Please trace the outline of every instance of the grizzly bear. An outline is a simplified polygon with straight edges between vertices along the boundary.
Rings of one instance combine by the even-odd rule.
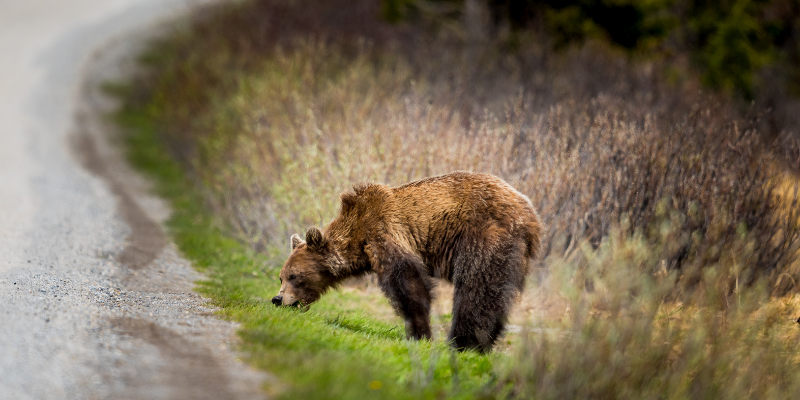
[[[405,321],[407,338],[431,339],[430,317],[433,277],[450,281],[454,286],[452,321],[449,337],[453,346],[459,350],[474,349],[484,352],[490,351],[503,329],[512,303],[523,288],[530,260],[538,254],[542,227],[530,200],[501,179],[491,175],[466,172],[455,172],[428,178],[397,187],[368,183],[355,186],[354,191],[342,193],[340,214],[325,229],[309,228],[304,241],[296,234],[291,237],[292,252],[280,273],[281,290],[271,301],[276,305],[308,307],[327,290],[348,277],[375,273],[379,285],[396,311]]]

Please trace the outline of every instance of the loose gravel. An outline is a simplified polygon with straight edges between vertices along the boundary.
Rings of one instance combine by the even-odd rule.
[[[149,184],[126,166],[115,143],[115,128],[102,117],[115,103],[99,93],[99,83],[128,73],[125,69],[159,19],[186,11],[185,1],[136,0],[80,1],[33,0],[0,3],[0,68],[0,216],[0,399],[244,399],[265,397],[260,387],[272,378],[250,368],[236,357],[236,324],[218,318],[207,300],[192,291],[195,281],[201,279],[166,236],[160,225],[170,212],[160,200],[148,194]]]

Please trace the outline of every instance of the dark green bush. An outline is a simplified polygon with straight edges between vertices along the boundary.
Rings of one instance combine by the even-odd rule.
[[[800,48],[798,42],[800,35],[800,2],[793,0],[725,0],[719,1],[687,0],[474,0],[486,8],[495,26],[507,25],[514,30],[530,29],[548,33],[557,49],[592,38],[603,38],[620,47],[657,56],[664,55],[671,57],[683,55],[691,57],[709,87],[735,92],[748,101],[754,99],[758,93],[758,76],[764,67],[778,65],[786,67],[790,72],[780,77],[795,95],[800,87]],[[425,5],[448,4],[462,9],[466,0],[384,0],[384,15],[392,21],[398,21],[418,13],[410,10],[429,9],[436,18],[443,18],[446,14],[435,14],[436,8]],[[446,15],[457,15],[450,6]]]

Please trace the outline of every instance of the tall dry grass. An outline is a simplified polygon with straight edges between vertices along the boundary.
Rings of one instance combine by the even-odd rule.
[[[519,48],[511,53],[483,32],[480,14],[466,13],[469,26],[396,27],[380,22],[376,3],[322,2],[312,4],[276,0],[238,3],[200,13],[187,29],[151,53],[163,66],[144,81],[143,92],[155,94],[154,108],[176,156],[185,160],[208,191],[208,199],[230,222],[239,238],[281,259],[288,236],[311,225],[322,225],[336,215],[338,193],[358,182],[373,180],[393,184],[460,169],[494,173],[529,195],[548,228],[544,254],[567,252],[586,241],[595,246],[623,216],[631,220],[629,231],[655,238],[667,214],[681,227],[660,254],[669,269],[680,270],[679,281],[696,284],[703,265],[713,265],[738,239],[745,238],[748,251],[742,255],[742,281],[752,285],[759,276],[771,279],[776,294],[794,290],[800,271],[793,263],[800,243],[798,195],[784,187],[776,157],[798,147],[787,134],[776,148],[760,140],[757,119],[742,120],[723,99],[701,94],[692,78],[668,84],[656,62],[631,60],[598,43],[557,55],[549,51],[544,37],[517,38]]]
[[[395,184],[460,169],[493,173],[505,179],[532,199],[548,228],[544,254],[568,251],[586,240],[595,246],[623,216],[631,220],[630,226],[653,238],[663,219],[674,211],[682,227],[662,254],[668,268],[682,270],[679,280],[692,284],[700,278],[699,265],[714,264],[736,239],[746,236],[750,249],[740,262],[746,267],[741,281],[751,284],[760,276],[772,277],[777,294],[794,289],[792,279],[779,279],[780,274],[796,275],[791,266],[800,241],[797,195],[787,200],[772,151],[761,143],[757,131],[710,98],[695,95],[691,107],[686,99],[667,98],[684,94],[661,83],[600,87],[590,81],[568,78],[591,73],[584,68],[560,69],[562,63],[586,64],[614,59],[600,49],[584,49],[542,68],[539,74],[553,75],[551,90],[538,90],[521,71],[526,65],[524,56],[509,60],[498,55],[500,65],[483,65],[478,73],[471,62],[492,60],[490,44],[456,44],[450,36],[430,44],[441,55],[430,65],[422,65],[418,55],[408,59],[389,52],[363,37],[356,45],[298,35],[293,43],[279,44],[250,72],[235,75],[229,90],[208,100],[206,115],[185,129],[199,135],[188,140],[194,152],[190,162],[210,193],[209,200],[231,221],[239,237],[260,250],[273,251],[279,259],[285,255],[285,238],[309,226],[324,224],[336,214],[338,193],[363,180]],[[628,64],[633,74],[648,74]],[[561,243],[554,242],[556,235],[567,239]],[[442,63],[449,65],[450,70],[442,73]]]

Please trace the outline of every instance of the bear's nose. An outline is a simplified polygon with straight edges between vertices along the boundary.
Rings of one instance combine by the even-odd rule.
[[[276,306],[281,306],[282,304],[282,296],[279,295],[272,298],[272,303]]]

